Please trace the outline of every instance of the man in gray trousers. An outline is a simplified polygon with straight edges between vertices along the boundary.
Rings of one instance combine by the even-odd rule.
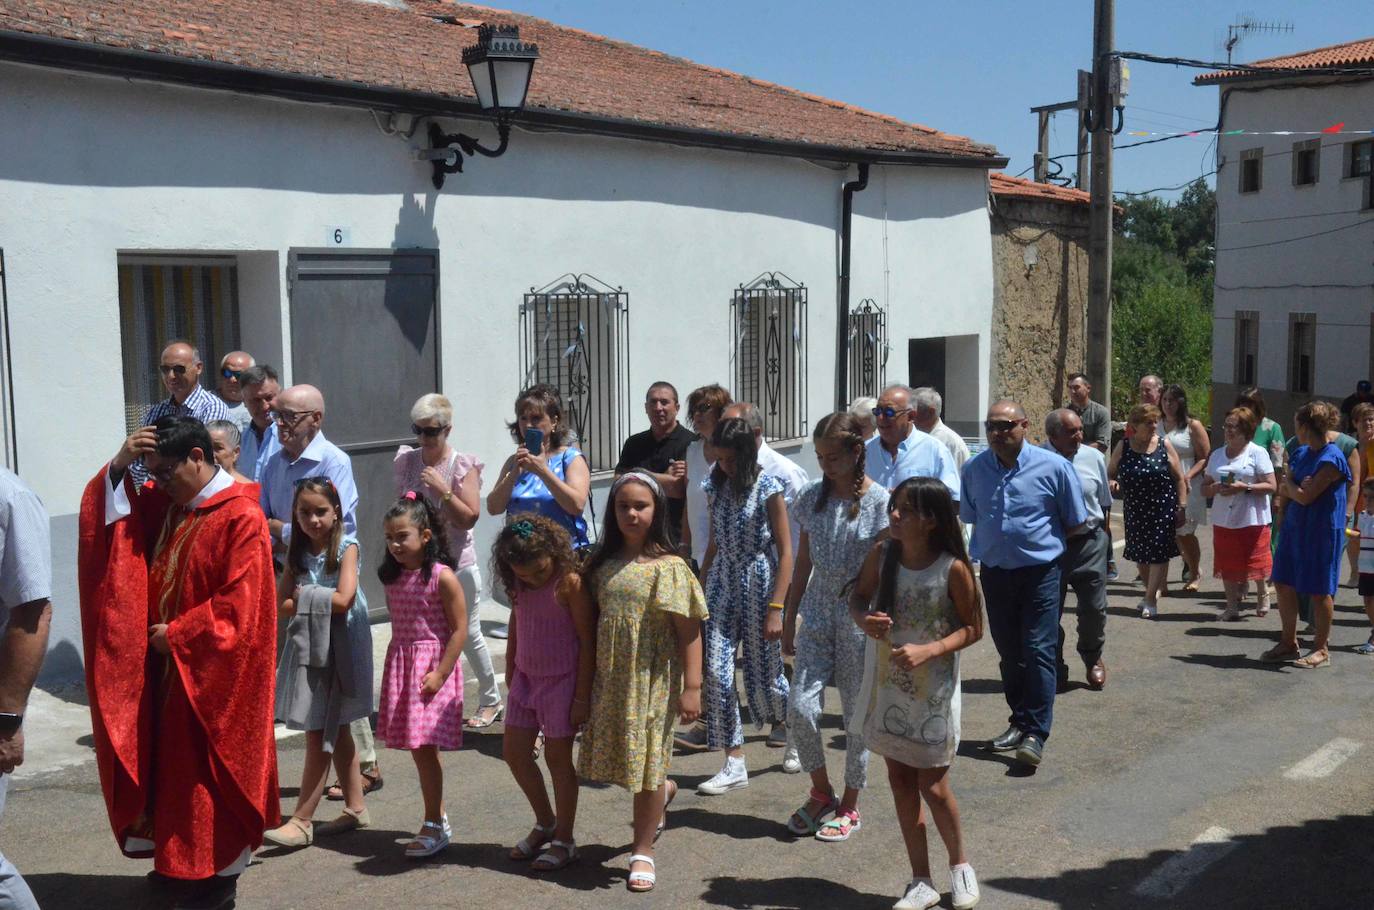
[[[3,815],[10,775],[24,760],[23,717],[28,698],[45,654],[51,614],[51,558],[48,517],[37,496],[10,471],[0,467],[0,815]],[[18,870],[0,853],[0,910],[38,910],[37,902]]]
[[[1062,615],[1069,587],[1073,587],[1077,600],[1077,649],[1086,666],[1089,689],[1102,690],[1106,680],[1106,668],[1101,657],[1105,643],[1106,601],[1106,581],[1112,544],[1104,522],[1112,503],[1104,455],[1095,448],[1083,444],[1083,425],[1080,417],[1072,409],[1064,408],[1049,413],[1045,422],[1046,448],[1059,453],[1072,463],[1082,486],[1088,519],[1082,530],[1068,538],[1060,563],[1060,611],[1058,684],[1060,689],[1066,688],[1069,672],[1064,656],[1065,634],[1062,627]]]

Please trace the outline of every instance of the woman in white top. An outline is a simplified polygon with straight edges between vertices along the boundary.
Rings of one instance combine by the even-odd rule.
[[[1223,423],[1225,445],[1212,452],[1206,463],[1202,495],[1214,498],[1211,513],[1214,541],[1214,574],[1223,580],[1227,607],[1221,619],[1232,621],[1240,619],[1240,603],[1251,580],[1268,579],[1272,568],[1270,541],[1270,496],[1276,491],[1275,474],[1269,452],[1252,441],[1259,420],[1249,408],[1236,407],[1227,414]],[[1269,610],[1268,588],[1260,584],[1256,615],[1263,617]]]
[[[705,449],[706,442],[712,435],[724,409],[733,403],[729,392],[717,383],[695,389],[687,398],[688,418],[698,438],[689,444],[684,458],[686,465],[686,504],[679,536],[682,555],[690,554],[699,566],[704,558],[708,542],[709,514],[707,499],[701,484],[708,474],[714,459],[707,456]]]
[[[1204,471],[1210,454],[1210,443],[1206,429],[1200,421],[1190,416],[1185,389],[1176,384],[1165,386],[1161,398],[1161,407],[1164,417],[1160,425],[1164,435],[1177,452],[1189,491],[1184,523],[1176,532],[1180,552],[1185,564],[1184,591],[1198,591],[1200,577],[1200,546],[1196,535],[1197,527],[1208,520],[1206,500],[1201,492]]]

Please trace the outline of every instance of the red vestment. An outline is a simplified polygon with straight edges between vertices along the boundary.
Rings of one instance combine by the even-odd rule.
[[[183,880],[210,877],[262,843],[262,833],[280,819],[273,717],[276,632],[275,582],[269,533],[256,484],[235,484],[217,493],[177,522],[169,519],[170,501],[155,488],[136,495],[127,473],[124,479],[133,514],[106,525],[106,468],[87,485],[81,506],[78,562],[86,675],[98,769],[112,829],[121,847],[129,833],[153,839],[157,871]],[[164,657],[148,647],[148,626],[167,622],[171,655]]]

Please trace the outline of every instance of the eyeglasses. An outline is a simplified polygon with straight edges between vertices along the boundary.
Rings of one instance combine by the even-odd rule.
[[[220,370],[222,376],[226,379],[242,381],[242,372],[234,370],[228,367],[225,367]]]
[[[160,373],[164,375],[174,374],[179,377],[184,376],[188,369],[186,365],[182,364],[160,364],[159,369]]]
[[[325,475],[314,475],[303,477],[293,481],[293,487],[298,488],[304,484],[309,483],[313,483],[332,488],[333,486],[332,481]]]
[[[893,419],[900,414],[908,413],[911,409],[909,408],[903,408],[899,409],[888,406],[889,407],[874,407],[871,412],[875,418],[880,418]]]
[[[297,412],[285,411],[274,411],[269,412],[269,417],[273,422],[287,427],[293,429],[300,423],[302,419],[317,412],[314,411]]]
[[[714,406],[708,403],[702,403],[692,409],[691,414],[694,416],[700,415],[708,413],[714,409]]]
[[[181,458],[169,464],[164,464],[155,469],[149,469],[149,476],[160,483],[165,483],[169,481],[176,471],[187,459]]]
[[[1009,432],[1021,424],[1019,421],[1007,420],[988,420],[983,422],[985,430],[989,433],[1004,433]]]
[[[1233,430],[1238,431],[1242,428],[1239,423],[1232,421],[1223,423],[1223,430]]]
[[[413,434],[419,437],[430,438],[435,438],[440,436],[443,432],[449,428],[448,425],[426,427],[416,424],[412,424],[411,429]]]

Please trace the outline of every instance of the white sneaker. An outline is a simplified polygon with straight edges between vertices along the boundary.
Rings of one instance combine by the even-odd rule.
[[[697,792],[703,795],[720,795],[730,791],[748,786],[748,777],[744,758],[728,758],[720,772],[708,780],[698,785]]]
[[[965,863],[950,869],[952,888],[952,904],[955,910],[968,910],[978,903],[980,896],[976,877],[971,865]]]
[[[903,897],[893,905],[893,910],[926,910],[937,906],[941,899],[939,892],[935,890],[929,879],[915,879],[909,883]]]
[[[786,749],[782,765],[782,769],[784,773],[793,774],[800,773],[802,768],[798,752],[795,746],[789,745]]]

